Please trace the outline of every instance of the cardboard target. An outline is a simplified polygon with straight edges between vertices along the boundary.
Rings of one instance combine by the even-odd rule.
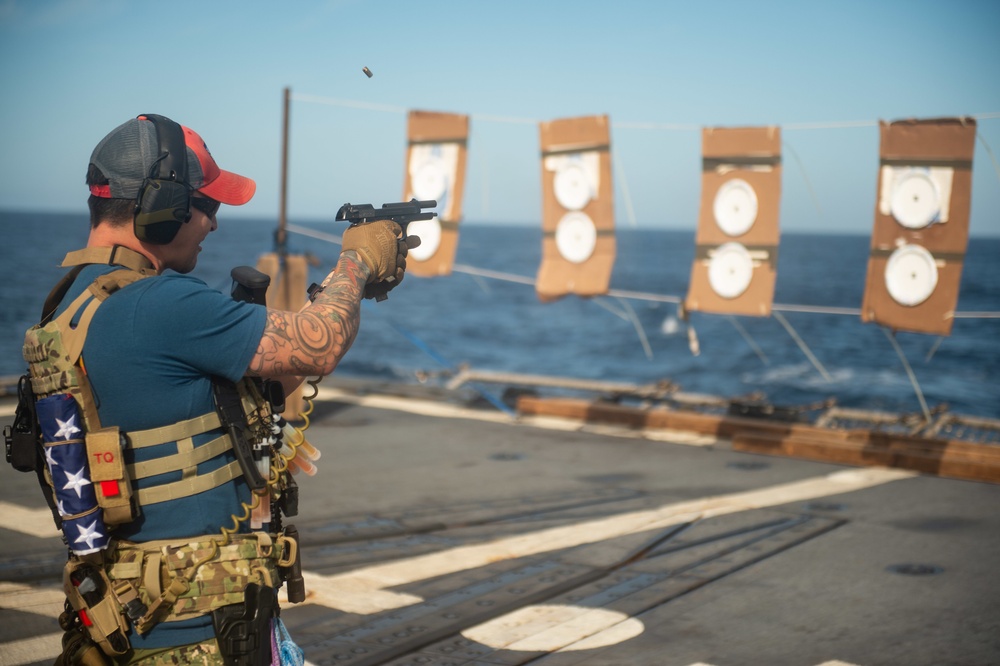
[[[421,237],[421,245],[408,253],[406,272],[427,277],[451,274],[457,247],[463,200],[469,126],[469,117],[464,115],[411,110],[408,117],[408,140],[404,187],[404,199],[437,200],[437,216],[431,220],[413,222],[408,225],[408,233]]]
[[[876,209],[861,316],[864,322],[875,322],[896,330],[949,336],[957,303],[962,267],[968,242],[972,170],[976,124],[970,117],[880,122],[880,166],[878,174]]]
[[[616,252],[614,227],[609,118],[605,115],[562,119],[540,123],[543,246],[541,263],[536,280],[536,292],[541,301],[551,301],[569,294],[592,296],[607,293]]]
[[[776,279],[781,183],[781,148],[780,129],[776,127],[753,128],[704,128],[702,134],[702,186],[695,258],[692,267],[690,283],[684,306],[686,310],[753,316],[770,316]]]

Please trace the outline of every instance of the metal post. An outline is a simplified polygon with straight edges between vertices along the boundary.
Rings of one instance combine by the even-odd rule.
[[[298,311],[305,301],[308,272],[307,256],[303,255],[292,255],[287,252],[287,198],[290,107],[290,87],[285,87],[283,94],[282,145],[279,223],[274,235],[274,252],[263,254],[258,261],[257,269],[271,277],[271,285],[267,300],[268,307],[278,310]],[[302,389],[300,388],[286,398],[284,416],[289,420],[299,419],[302,409]]]
[[[275,236],[276,252],[284,257],[286,250],[287,234],[286,230],[287,222],[287,190],[288,166],[289,132],[290,87],[285,87],[283,93],[283,116],[282,139],[281,174],[280,197],[279,226]]]

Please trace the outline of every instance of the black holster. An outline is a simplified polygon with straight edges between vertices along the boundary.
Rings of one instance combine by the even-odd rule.
[[[235,383],[217,376],[212,383],[216,407],[222,426],[232,438],[233,451],[240,465],[245,481],[253,491],[260,491],[267,487],[267,480],[262,475],[256,464],[253,437],[247,425],[241,397]]]
[[[216,609],[212,614],[214,627],[221,654],[227,666],[269,666],[272,662],[271,644],[273,639],[271,620],[278,615],[279,609],[276,592],[273,588],[252,583],[245,588],[245,601],[241,604],[235,604]]]

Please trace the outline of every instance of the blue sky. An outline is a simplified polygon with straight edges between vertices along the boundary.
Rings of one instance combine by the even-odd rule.
[[[878,160],[878,120],[981,114],[975,158],[971,234],[1000,236],[1000,175],[987,147],[1000,157],[1000,5],[996,0],[826,2],[562,1],[472,1],[130,2],[122,0],[0,0],[0,146],[3,150],[0,209],[85,211],[84,173],[91,149],[111,128],[140,113],[160,113],[192,127],[204,137],[220,165],[258,180],[258,196],[230,217],[278,218],[282,89],[292,88],[289,212],[291,221],[330,220],[341,203],[390,202],[402,197],[406,109],[421,109],[471,114],[465,221],[539,224],[541,205],[537,121],[592,114],[609,114],[617,171],[615,199],[618,226],[696,229],[700,183],[700,126],[782,125],[785,150],[781,223],[783,230],[871,232]]]

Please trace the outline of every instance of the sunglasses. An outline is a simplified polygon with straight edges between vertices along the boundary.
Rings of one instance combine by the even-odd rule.
[[[204,214],[211,219],[215,217],[221,205],[221,203],[213,199],[205,197],[191,197],[190,201],[191,206]]]

